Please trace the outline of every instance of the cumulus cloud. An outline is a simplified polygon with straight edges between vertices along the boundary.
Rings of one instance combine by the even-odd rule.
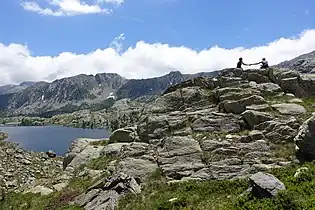
[[[88,74],[105,73],[114,72],[128,78],[145,78],[163,75],[174,69],[186,73],[196,73],[202,71],[211,71],[226,68],[235,67],[239,57],[243,57],[245,63],[252,63],[260,61],[262,57],[266,57],[271,65],[287,60],[291,59],[297,56],[315,50],[315,29],[308,30],[293,38],[281,38],[263,46],[258,46],[246,49],[242,47],[231,49],[227,49],[216,46],[199,51],[182,46],[171,46],[167,44],[157,43],[147,43],[143,41],[138,42],[135,46],[122,51],[120,42],[124,40],[124,34],[119,35],[106,49],[98,49],[87,54],[77,54],[69,52],[64,52],[55,56],[33,56],[30,50],[27,46],[13,43],[8,45],[0,44],[0,84],[15,84],[25,81],[38,81],[42,80],[49,81],[83,73]]]
[[[42,15],[49,16],[72,16],[88,14],[93,14],[97,13],[110,14],[112,13],[112,9],[107,8],[103,6],[104,3],[109,4],[120,5],[125,2],[122,0],[97,0],[97,4],[89,4],[83,1],[79,0],[47,0],[48,4],[48,8],[45,8],[37,3],[37,1],[22,1],[21,5],[25,10],[35,12]]]

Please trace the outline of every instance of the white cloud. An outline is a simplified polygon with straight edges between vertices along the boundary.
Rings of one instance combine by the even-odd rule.
[[[144,78],[158,76],[165,74],[174,69],[181,71],[183,73],[194,73],[202,71],[211,71],[226,68],[235,67],[239,57],[243,57],[245,63],[252,63],[260,61],[262,57],[266,57],[271,65],[293,58],[297,56],[315,50],[315,29],[312,30],[308,30],[293,38],[281,38],[263,46],[258,46],[246,49],[241,47],[232,49],[226,49],[215,46],[201,51],[197,51],[183,46],[177,47],[166,44],[156,43],[152,44],[141,41],[137,43],[135,47],[131,47],[121,53],[117,52],[121,49],[120,41],[124,39],[122,34],[112,42],[117,42],[120,48],[115,45],[105,49],[99,49],[93,52],[86,54],[76,54],[68,52],[64,52],[54,57],[48,56],[33,56],[27,46],[16,44],[5,45],[0,43],[0,85],[11,83],[15,84],[24,81],[37,81],[42,80],[51,81],[58,78],[71,76],[83,73],[88,74],[93,74],[107,72],[115,72],[128,78]]]
[[[112,3],[118,5],[120,5],[124,3],[124,0],[96,0],[100,3],[105,3],[103,2],[108,3]]]
[[[38,1],[22,1],[21,6],[26,10],[38,13],[42,15],[51,16],[72,16],[88,14],[97,14],[95,13],[111,14],[112,10],[103,6],[104,3],[109,4],[120,5],[125,1],[121,0],[97,0],[97,4],[89,4],[83,1],[79,0],[46,0],[48,3],[49,7],[45,8],[41,6],[36,2]]]

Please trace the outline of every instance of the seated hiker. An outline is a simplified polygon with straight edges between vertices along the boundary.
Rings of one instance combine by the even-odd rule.
[[[252,65],[256,65],[261,64],[260,70],[261,69],[265,69],[269,68],[268,61],[264,58],[263,57],[262,61],[254,64],[249,64]]]
[[[244,65],[248,66],[248,64],[243,63],[243,59],[241,58],[239,58],[239,62],[237,64],[237,68],[241,68],[242,70],[242,65]]]

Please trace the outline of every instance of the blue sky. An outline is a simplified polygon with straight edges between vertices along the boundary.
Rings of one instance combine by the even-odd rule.
[[[127,38],[124,46],[133,46],[136,42],[141,40],[151,43],[159,42],[177,46],[184,46],[196,49],[204,49],[217,44],[221,47],[232,48],[240,46],[249,47],[260,45],[270,42],[280,37],[289,37],[295,35],[308,28],[315,28],[315,0],[266,0],[262,1],[242,0],[235,1],[229,0],[125,0],[124,4],[114,9],[113,14],[109,15],[97,14],[79,15],[72,17],[60,17],[44,16],[23,9],[20,4],[21,0],[1,0],[0,5],[0,22],[1,28],[0,39],[1,43],[26,43],[36,55],[55,55],[61,52],[67,51],[79,53],[86,53],[99,48],[107,47],[113,38],[123,32]]]
[[[155,43],[168,44],[159,47],[159,51],[165,50],[178,56],[170,60],[162,60],[158,58],[151,58],[153,64],[149,66],[145,60],[140,65],[143,73],[150,69],[150,73],[140,75],[144,77],[157,76],[168,72],[170,68],[175,68],[188,73],[183,64],[177,62],[183,54],[190,52],[199,56],[188,65],[192,72],[208,69],[204,66],[193,65],[208,59],[199,52],[217,45],[222,49],[226,51],[241,47],[246,49],[238,52],[240,55],[258,47],[264,46],[283,37],[289,40],[294,39],[305,30],[315,29],[315,0],[309,0],[214,0],[101,0],[86,0],[86,6],[96,6],[105,11],[90,10],[89,14],[84,14],[83,10],[74,11],[79,8],[70,8],[70,3],[64,7],[60,6],[62,2],[75,1],[79,4],[84,4],[78,0],[0,0],[0,48],[2,43],[3,52],[11,51],[12,57],[0,55],[0,61],[5,59],[14,66],[23,69],[28,69],[20,76],[13,76],[8,70],[8,65],[0,67],[1,71],[7,70],[8,79],[3,79],[0,83],[15,82],[25,79],[46,79],[43,76],[37,77],[29,73],[33,70],[38,73],[47,72],[46,67],[51,65],[46,59],[54,59],[58,69],[51,69],[51,75],[68,76],[83,72],[92,73],[114,71],[123,74],[127,77],[139,77],[139,73],[127,68],[128,64],[138,62],[139,59],[148,59],[146,53]],[[86,70],[71,70],[69,62],[75,62],[69,58],[75,54],[94,55],[98,48],[108,56],[93,58],[98,59],[92,65],[94,69],[90,71],[87,63]],[[124,39],[117,40],[124,50],[130,46],[133,50],[132,54],[121,51],[113,64],[109,59],[113,56],[108,48],[111,42],[124,32]],[[287,57],[279,56],[273,61],[276,62],[312,50],[314,41],[307,47],[300,45],[294,51],[293,47],[286,49]],[[217,68],[225,67],[221,61],[214,60],[211,65],[207,63],[211,71]],[[17,60],[15,54],[20,54],[22,50],[26,55],[28,60]],[[35,3],[41,10],[46,9],[45,15],[34,7]],[[70,52],[71,56],[61,57],[62,52]],[[33,69],[30,65],[36,65],[43,65],[40,69]],[[122,67],[118,65],[122,58],[125,63]],[[149,56],[158,56],[154,50]],[[215,59],[213,51],[209,59]],[[52,15],[52,12],[60,12],[57,16]],[[274,56],[275,51],[265,54]],[[31,2],[32,8],[24,6]],[[283,53],[278,46],[278,54]],[[233,53],[233,59],[239,56]],[[94,68],[96,64],[102,67]],[[258,59],[257,55],[251,59]],[[143,44],[137,47],[137,43]],[[52,76],[48,79],[56,79]]]

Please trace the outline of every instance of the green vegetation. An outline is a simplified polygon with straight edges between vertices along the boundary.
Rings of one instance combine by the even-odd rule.
[[[315,112],[315,97],[308,97],[303,99],[302,98],[303,102],[299,104],[305,107],[304,108],[307,110],[307,113],[301,115],[297,118],[300,123],[301,124],[310,117],[311,117],[312,113]]]
[[[288,160],[295,156],[295,144],[293,143],[287,143],[283,144],[275,144],[271,145],[271,150],[274,151],[275,157],[279,158],[283,158]]]
[[[42,118],[22,118],[21,123],[20,121],[19,126],[41,126],[45,124],[44,121],[44,119]]]
[[[0,131],[0,141],[5,140],[8,136],[8,134],[4,132]]]
[[[289,167],[272,169],[270,172],[283,182],[288,190],[280,192],[274,199],[265,198],[263,199],[256,198],[247,193],[242,196],[240,196],[248,187],[247,181],[243,179],[219,181],[191,181],[169,184],[163,179],[158,176],[145,187],[140,195],[129,195],[119,202],[119,209],[126,209],[130,210],[143,209],[149,210],[158,209],[199,209],[229,210],[233,209],[240,210],[258,209],[271,210],[287,210],[310,209],[315,209],[315,167],[313,162],[302,165],[293,165]],[[296,179],[294,176],[296,170],[302,166],[307,167],[310,171],[304,171]]]
[[[301,103],[300,104],[305,107],[306,110],[311,113],[311,112],[315,112],[315,97],[309,97],[301,99],[304,101]]]
[[[74,200],[75,197],[85,192],[88,188],[90,186],[101,178],[103,178],[109,175],[108,173],[103,173],[99,178],[92,180],[92,178],[86,177],[75,177],[70,180],[68,186],[60,192],[55,192],[51,194],[46,196],[42,196],[38,194],[26,193],[28,194],[17,193],[11,192],[4,195],[3,200],[0,201],[0,210],[47,210],[77,210],[84,209],[73,205],[69,205],[70,202]],[[74,174],[78,174],[85,167],[96,170],[101,170],[106,169],[109,163],[114,160],[117,160],[117,158],[110,156],[104,156],[92,160],[86,164],[81,166]]]
[[[95,141],[90,142],[90,145],[99,146],[105,146],[109,144],[109,140],[107,139],[103,139],[105,140]]]
[[[84,192],[92,183],[91,179],[87,178],[74,178],[69,182],[69,186],[61,192],[55,192],[49,195],[43,196],[36,194],[28,193],[24,194],[20,193],[10,192],[4,195],[3,199],[0,203],[0,210],[60,210],[80,210],[84,209],[74,205],[68,205],[77,196]]]
[[[97,170],[103,170],[107,168],[108,164],[112,161],[117,160],[117,158],[112,156],[101,156],[101,157],[91,160],[87,165],[86,163],[86,167],[90,169]]]

